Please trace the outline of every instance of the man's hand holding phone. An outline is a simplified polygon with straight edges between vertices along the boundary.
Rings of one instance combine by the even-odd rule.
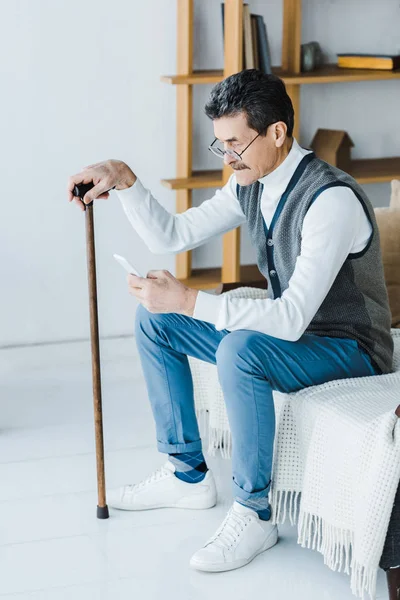
[[[135,275],[128,274],[129,293],[137,298],[140,303],[151,313],[169,313],[173,312],[189,316],[193,316],[194,308],[198,291],[194,289],[187,287],[178,280],[168,270],[153,270],[148,273],[146,278],[142,278]]]
[[[138,272],[125,258],[114,254],[114,258],[125,268],[128,273],[127,277],[129,293],[137,298],[140,303],[151,313],[169,313],[173,312],[189,316],[193,316],[194,308],[198,291],[184,285],[167,270],[153,270],[148,272],[147,277],[142,277]]]

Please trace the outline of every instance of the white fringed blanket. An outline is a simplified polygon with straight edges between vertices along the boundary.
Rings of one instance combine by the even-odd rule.
[[[298,524],[298,542],[301,546],[316,549],[323,554],[325,563],[329,568],[350,574],[351,589],[354,595],[364,598],[366,591],[373,600],[376,594],[376,579],[395,496],[400,477],[400,421],[394,412],[400,403],[400,330],[392,329],[395,346],[395,372],[390,374],[333,381],[288,394],[274,392],[276,427],[270,500],[273,523],[284,523],[288,513],[291,524]],[[231,437],[225,405],[215,366],[189,356],[194,385],[196,413],[200,423],[208,422],[209,445],[208,452],[215,456],[216,448],[222,445],[221,453],[224,458],[231,457]],[[240,288],[229,293],[238,296],[259,298],[265,297],[265,291],[252,288]]]

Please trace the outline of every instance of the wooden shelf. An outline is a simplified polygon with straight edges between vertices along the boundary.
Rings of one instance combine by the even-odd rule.
[[[197,289],[213,289],[218,287],[221,283],[221,268],[205,268],[203,269],[193,269],[190,277],[186,279],[180,279],[184,285]],[[258,269],[257,265],[240,265],[240,281],[245,283],[248,282],[265,281],[265,287],[267,287],[267,283],[265,279]]]
[[[200,71],[195,71],[189,75],[169,75],[161,77],[161,81],[166,83],[173,84],[213,84],[217,83],[223,79],[223,70],[202,70]]]
[[[160,182],[169,189],[173,190],[190,189],[196,189],[218,187],[222,187],[223,183],[222,170],[208,170],[203,171],[193,171],[192,176],[188,178],[165,179]]]
[[[280,67],[273,67],[272,72],[282,78],[286,85],[301,84],[319,84],[328,83],[349,82],[400,79],[400,69],[393,71],[376,70],[366,69],[348,69],[340,68],[335,64],[326,64],[312,72],[296,73],[290,73],[285,71]],[[196,71],[189,75],[173,75],[161,77],[161,81],[172,84],[216,84],[224,78],[223,70],[210,70],[208,71]]]
[[[368,159],[352,160],[349,172],[360,184],[386,182],[400,178],[400,157],[389,157],[391,158]]]
[[[388,157],[390,158],[368,159],[362,159],[352,160],[350,168],[348,171],[360,184],[386,182],[400,178],[400,157]],[[212,171],[194,171],[192,176],[188,178],[183,178],[162,180],[162,184],[171,190],[188,189],[221,188],[223,185],[223,174],[222,170],[214,170]]]
[[[294,73],[286,73],[280,69],[276,69],[275,73],[285,81],[285,84],[315,84],[364,81],[400,79],[400,70],[394,71],[390,71],[363,69],[348,69],[340,68],[335,64],[328,64],[322,66],[314,71],[306,73],[292,74]]]

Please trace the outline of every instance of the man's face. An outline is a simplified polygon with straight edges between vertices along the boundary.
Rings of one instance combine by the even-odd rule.
[[[235,116],[223,117],[213,121],[214,129],[214,134],[224,145],[226,150],[231,149],[240,154],[252,140],[256,139],[245,151],[240,160],[226,154],[224,156],[224,163],[229,165],[235,172],[238,185],[247,186],[274,170],[281,163],[282,149],[286,137],[284,124],[278,123],[271,125],[267,130],[266,136],[260,135],[256,140],[257,132],[247,126],[246,116],[243,112]]]

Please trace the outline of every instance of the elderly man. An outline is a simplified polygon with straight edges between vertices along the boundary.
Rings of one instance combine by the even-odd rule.
[[[168,461],[143,481],[108,492],[109,506],[130,511],[168,507],[207,509],[215,506],[217,498],[215,480],[205,461],[195,411],[192,380],[187,357],[191,356],[216,364],[225,400],[232,436],[232,482],[234,501],[217,532],[191,557],[190,566],[204,571],[224,571],[242,567],[278,541],[277,526],[271,523],[270,489],[275,425],[273,390],[290,392],[336,379],[382,374],[392,371],[393,342],[390,333],[390,313],[384,280],[379,237],[373,209],[367,195],[351,176],[317,158],[313,152],[300,146],[293,136],[294,115],[292,103],[280,78],[249,69],[228,77],[213,88],[204,111],[213,122],[215,139],[209,148],[234,169],[226,185],[200,206],[174,216],[163,208],[124,162],[111,160],[91,165],[68,180],[69,201],[74,184],[93,181],[95,185],[82,201],[108,197],[108,191],[114,186],[129,221],[152,252],[162,254],[186,251],[247,222],[259,269],[268,282],[268,299],[242,299],[190,289],[166,271],[151,271],[146,278],[129,275],[129,290],[140,302],[136,315],[136,340],[156,426],[158,451],[168,454]]]

